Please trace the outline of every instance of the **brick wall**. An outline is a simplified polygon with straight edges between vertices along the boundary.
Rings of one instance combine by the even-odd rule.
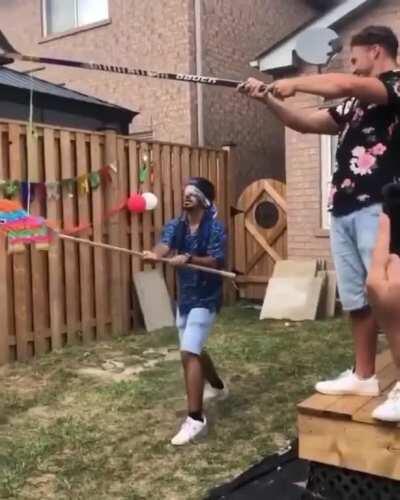
[[[109,0],[110,24],[46,41],[42,37],[41,0],[15,0],[0,2],[1,29],[16,47],[26,53],[95,61],[148,69],[167,70],[174,72],[193,72],[193,45],[190,0],[157,0],[150,3],[137,0]],[[134,130],[153,129],[155,137],[161,140],[190,143],[195,133],[195,123],[191,111],[191,90],[188,84],[118,75],[52,66],[34,75],[56,83],[63,83],[74,89],[138,111],[142,113],[134,120]],[[17,68],[27,69],[34,65],[18,63]]]
[[[265,49],[292,31],[312,15],[312,9],[302,1],[284,0],[202,0],[202,13],[203,25],[202,30],[204,59],[203,64],[205,73],[241,80],[248,76],[260,77],[260,73],[249,68],[249,62]],[[226,89],[216,88],[204,88],[205,139],[207,144],[218,145],[222,143],[233,142],[237,144],[239,167],[236,176],[238,194],[249,184],[256,179],[269,177],[284,181],[284,129],[268,112],[262,105]]]
[[[328,240],[321,236],[321,216],[320,209],[321,205],[320,148],[320,137],[316,135],[305,135],[299,134],[286,128],[286,158],[287,180],[288,226],[288,258],[329,258]],[[318,99],[310,96],[303,97],[293,99],[293,106],[301,108],[308,112],[318,106]]]
[[[135,0],[109,0],[111,23],[50,40],[43,40],[41,21],[41,0],[2,0],[0,4],[1,28],[17,48],[26,53],[89,60],[141,68],[192,73],[196,71],[195,56],[196,50],[194,0],[153,0],[146,2]],[[257,54],[308,19],[313,11],[307,2],[287,0],[201,0],[201,27],[203,62],[203,73],[241,80],[251,74],[249,63]],[[198,135],[197,126],[197,91],[195,85],[49,66],[35,75],[56,83],[64,83],[71,88],[141,112],[134,120],[132,131],[152,130],[155,138],[159,140],[196,144]],[[262,177],[284,178],[284,130],[262,107],[229,89],[203,87],[204,101],[205,144],[218,146],[229,141],[238,144],[237,152],[238,164],[237,172],[238,192],[253,180]],[[29,69],[33,64],[15,64],[16,68]]]
[[[297,258],[319,257],[326,258],[331,266],[328,232],[321,231],[321,181],[320,138],[315,135],[302,135],[287,129],[286,134],[286,163],[288,214],[288,258]],[[400,10],[398,0],[381,0],[376,7],[370,8],[346,24],[339,32],[342,37],[346,47],[342,54],[335,59],[328,71],[348,71],[349,40],[353,34],[369,24],[385,24],[391,26],[400,38]],[[308,108],[318,106],[317,98],[300,95],[293,98],[293,106]]]

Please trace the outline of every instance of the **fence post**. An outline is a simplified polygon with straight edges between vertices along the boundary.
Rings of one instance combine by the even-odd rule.
[[[9,266],[8,261],[9,258],[7,254],[7,238],[3,235],[0,239],[0,322],[1,326],[0,331],[0,366],[10,361],[9,337],[11,333],[10,329],[11,329],[9,312],[10,302],[10,287],[8,271]],[[6,164],[4,150],[3,152],[4,144],[2,138],[2,134],[0,131],[0,175],[2,179],[6,179]]]
[[[111,308],[112,330],[112,335],[119,335],[123,334],[123,319],[129,313],[121,309],[127,305],[122,299],[122,277],[121,254],[118,252],[111,252],[110,256],[111,270]],[[117,163],[117,133],[113,130],[107,130],[105,133],[105,158],[106,164],[115,166],[117,170],[116,173],[112,173],[112,182],[109,186],[106,195],[106,211],[115,208],[119,202],[120,184],[120,175],[119,168],[123,167]],[[121,243],[120,231],[121,233],[120,218],[120,214],[116,213],[110,217],[108,224],[109,236],[109,243],[120,247]]]
[[[230,271],[234,266],[234,256],[235,242],[234,223],[233,216],[230,209],[235,206],[236,188],[236,181],[237,155],[233,145],[227,145],[222,148],[226,153],[224,174],[225,172],[226,186],[226,203],[225,210],[227,223],[228,243],[228,252],[227,267]],[[235,287],[235,283],[228,282],[225,287],[225,303],[231,305],[234,303],[237,297],[237,292]]]
[[[31,282],[29,255],[27,251],[13,256],[14,303],[16,308],[18,308],[18,314],[15,315],[15,327],[17,346],[17,361],[24,361],[28,360],[30,355],[28,348],[28,331],[30,324],[32,310],[31,295],[29,287]],[[24,175],[23,170],[22,142],[21,135],[22,130],[20,124],[9,124],[9,151],[10,173],[11,179],[22,180]]]
[[[132,289],[130,275],[130,257],[121,253],[121,287],[122,333],[127,335],[131,328],[131,301]],[[118,135],[117,142],[118,166],[119,186],[119,204],[121,200],[126,199],[129,192],[129,167],[127,151],[128,145],[125,137]],[[120,243],[122,247],[129,248],[129,231],[128,229],[129,221],[127,213],[121,213],[120,220]]]
[[[8,298],[9,290],[8,284],[7,261],[6,239],[4,236],[0,238],[0,322],[1,326],[0,331],[0,365],[6,364],[9,360],[9,319],[8,314],[9,302]]]
[[[49,272],[49,287],[51,338],[51,350],[61,349],[63,346],[62,326],[64,313],[63,297],[64,291],[62,287],[62,254],[61,241],[56,237],[50,247],[48,252]],[[44,140],[44,165],[46,182],[55,182],[58,180],[56,170],[56,156],[55,137],[54,130],[46,127],[43,134]],[[51,221],[59,221],[59,201],[54,198],[47,197],[47,218]]]

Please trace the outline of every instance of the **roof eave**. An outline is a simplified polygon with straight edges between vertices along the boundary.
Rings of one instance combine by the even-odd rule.
[[[286,69],[297,68],[293,56],[298,36],[306,29],[314,27],[321,28],[336,27],[362,9],[366,8],[371,4],[379,0],[347,0],[337,5],[321,16],[313,20],[308,22],[280,41],[249,63],[251,67],[259,69],[261,72],[272,73]]]

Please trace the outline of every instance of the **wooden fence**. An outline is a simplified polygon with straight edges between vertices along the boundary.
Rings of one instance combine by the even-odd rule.
[[[37,126],[34,134],[27,134],[26,124],[18,122],[0,122],[0,179],[48,183],[81,176],[101,170],[105,165],[116,164],[117,171],[109,185],[82,193],[73,186],[63,190],[60,197],[35,196],[30,205],[30,213],[42,215],[62,229],[80,226],[87,226],[78,236],[138,250],[149,249],[156,240],[165,221],[179,214],[181,210],[183,179],[190,175],[199,175],[209,178],[216,185],[219,216],[231,230],[230,208],[231,198],[228,151],[152,142],[139,142],[112,132],[94,133],[76,130]],[[141,316],[133,288],[132,274],[143,269],[143,262],[137,258],[69,242],[55,241],[48,251],[40,251],[31,245],[24,253],[8,255],[5,238],[0,239],[0,365],[16,359],[22,361],[65,345],[107,338],[111,334],[125,334],[139,324]],[[133,192],[140,190],[154,192],[159,200],[158,208],[142,215],[132,215],[124,209],[109,217],[105,217]],[[168,267],[165,271],[168,288],[172,294],[175,290],[174,273]],[[139,172],[146,165],[148,174],[140,186]]]

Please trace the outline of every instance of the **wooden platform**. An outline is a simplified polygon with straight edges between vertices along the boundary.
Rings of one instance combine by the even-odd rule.
[[[383,395],[376,398],[356,396],[329,396],[318,394],[312,396],[298,405],[298,420],[299,452],[300,458],[392,479],[400,480],[400,425],[380,422],[373,419],[370,413],[383,401],[395,382],[396,372],[388,350],[377,356],[377,374]]]

